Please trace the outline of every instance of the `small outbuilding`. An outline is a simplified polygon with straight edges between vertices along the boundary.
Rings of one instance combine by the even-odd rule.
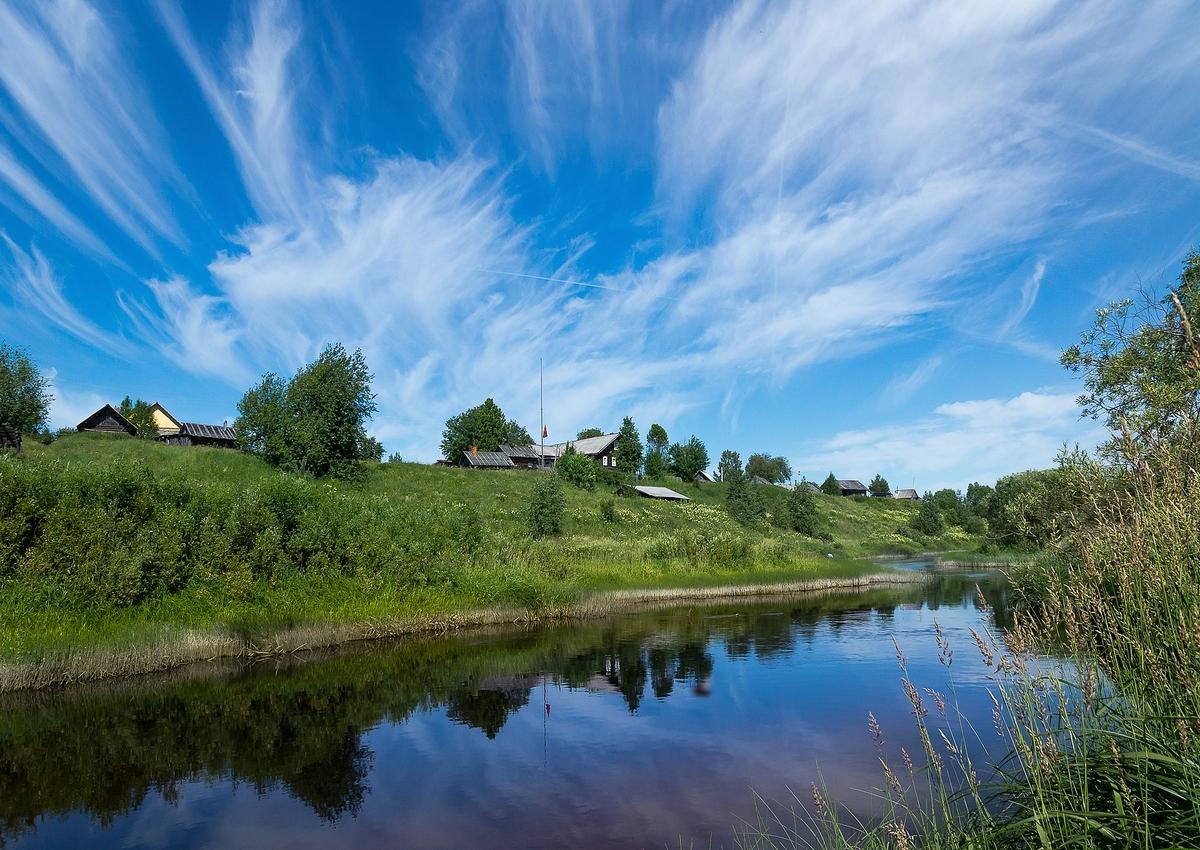
[[[517,446],[505,444],[499,446],[499,452],[509,458],[513,465],[519,468],[534,468],[542,466],[542,458],[536,446]]]
[[[499,451],[478,451],[475,447],[468,451],[464,451],[460,462],[460,466],[477,469],[512,469],[517,466],[507,455]]]
[[[674,501],[690,501],[690,498],[669,488],[657,486],[631,485],[627,485],[628,489],[643,497],[647,498]]]
[[[920,497],[915,489],[899,489],[895,491],[893,498],[898,500],[915,501],[920,501]]]
[[[715,479],[705,471],[701,470],[697,475],[694,480],[703,483],[715,483],[716,479]]]
[[[106,404],[77,425],[77,431],[83,432],[105,433],[132,436],[136,436],[137,428],[116,409],[110,404]]]
[[[177,431],[161,433],[158,439],[171,445],[182,446],[211,446],[223,448],[236,448],[236,433],[232,427],[225,425],[210,425],[206,424],[181,422]]]
[[[851,479],[849,480],[838,480],[841,496],[865,496],[868,492],[868,488],[860,481]]]
[[[21,434],[17,429],[4,423],[0,423],[0,450],[11,449],[19,453],[21,450]]]
[[[808,481],[802,481],[796,485],[796,489],[805,491],[815,495],[820,495],[823,491],[816,485]]]

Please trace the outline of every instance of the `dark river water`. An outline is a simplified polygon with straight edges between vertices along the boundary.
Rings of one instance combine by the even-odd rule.
[[[251,666],[207,667],[64,693],[0,697],[0,846],[115,848],[357,847],[462,848],[731,846],[738,823],[754,817],[755,795],[797,806],[817,778],[854,811],[869,818],[872,801],[862,790],[881,786],[879,754],[898,766],[900,746],[919,752],[910,706],[901,687],[893,637],[903,646],[914,683],[952,695],[987,749],[991,712],[984,669],[966,630],[1005,616],[1005,588],[988,574],[950,573],[928,584],[849,594],[674,607],[581,623],[366,646],[318,658]],[[939,662],[933,630],[936,617],[956,653],[949,669]],[[880,748],[868,731],[868,711],[877,716],[886,743]],[[986,613],[977,605],[976,582],[991,602]]]

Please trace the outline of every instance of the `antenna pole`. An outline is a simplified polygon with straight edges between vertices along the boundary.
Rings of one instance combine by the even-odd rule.
[[[544,469],[544,442],[545,436],[544,413],[544,392],[543,369],[543,360],[539,356],[539,407],[540,429],[539,427],[540,440],[539,467]]]

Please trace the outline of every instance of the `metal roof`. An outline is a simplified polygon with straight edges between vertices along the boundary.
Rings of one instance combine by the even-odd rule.
[[[752,483],[760,484],[773,485],[773,483],[764,477],[760,475],[755,475],[750,479]]]
[[[505,444],[499,446],[499,452],[511,458],[519,457],[521,458],[540,459],[541,456],[536,447],[530,446],[516,446]]]
[[[636,485],[632,488],[642,495],[651,498],[681,501],[690,501],[690,498],[684,495],[665,487]]]
[[[867,487],[860,481],[851,479],[849,480],[838,480],[838,484],[841,489],[848,490],[861,490],[866,491]]]
[[[919,498],[917,491],[914,489],[900,489],[894,492],[894,498],[899,499],[911,499],[915,500]]]
[[[602,454],[617,440],[620,434],[613,433],[594,437],[581,439],[545,446],[546,457],[558,457],[562,455],[568,446],[573,446],[578,453],[591,456]]]
[[[815,494],[822,492],[818,486],[811,482],[803,481],[795,486],[799,489],[804,489]]]
[[[180,424],[179,435],[208,439],[226,441],[236,441],[236,433],[232,427],[224,425],[215,425],[185,422]]]
[[[511,468],[515,466],[511,459],[503,453],[498,451],[494,452],[486,452],[480,451],[473,454],[468,451],[463,453],[465,458],[470,466],[478,468]]]

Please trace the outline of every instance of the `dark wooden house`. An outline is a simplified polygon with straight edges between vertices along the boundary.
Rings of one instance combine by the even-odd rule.
[[[77,430],[81,432],[107,433],[121,435],[136,436],[137,430],[119,411],[110,404],[106,404],[77,425]]]
[[[6,424],[0,423],[0,450],[11,449],[19,453],[21,450],[21,433],[16,429]]]
[[[842,496],[865,496],[868,492],[868,488],[860,481],[851,479],[849,480],[839,480],[838,483],[840,490]]]
[[[517,468],[535,468],[541,466],[541,456],[539,450],[536,446],[515,446],[506,444],[499,446],[499,451],[507,457]]]
[[[214,425],[185,422],[181,422],[177,431],[160,434],[159,440],[171,445],[184,446],[211,446],[225,448],[236,448],[236,434],[232,427],[225,425]]]
[[[552,466],[556,460],[564,454],[568,447],[572,447],[580,454],[590,457],[603,467],[616,468],[615,448],[619,436],[616,432],[599,436],[579,439],[567,442],[545,446],[546,466]],[[536,452],[538,447],[532,447]]]
[[[894,498],[898,500],[915,501],[920,501],[920,497],[915,489],[897,489],[894,494]]]

